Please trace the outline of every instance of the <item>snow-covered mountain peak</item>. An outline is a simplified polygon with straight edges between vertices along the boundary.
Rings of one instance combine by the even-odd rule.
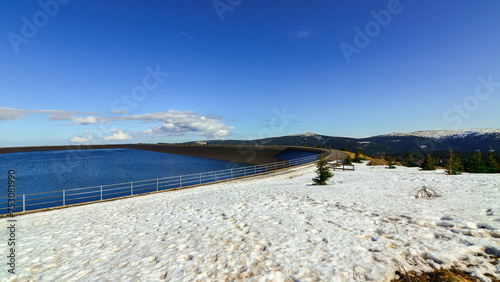
[[[412,136],[428,138],[433,139],[440,139],[452,137],[464,137],[472,135],[479,135],[496,134],[500,135],[500,129],[464,129],[462,130],[438,130],[418,131],[406,133],[392,133],[378,136],[381,137],[387,136],[389,137],[408,136]]]
[[[314,133],[307,131],[309,132],[304,133],[296,134],[290,136],[299,136],[308,137],[315,136],[319,136],[319,134]]]

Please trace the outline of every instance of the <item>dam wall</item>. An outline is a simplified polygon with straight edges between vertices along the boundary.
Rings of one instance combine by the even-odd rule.
[[[183,145],[161,144],[113,144],[111,145],[88,145],[66,146],[39,146],[17,147],[10,147],[0,148],[0,154],[21,152],[38,151],[67,150],[102,149],[113,149],[122,148],[151,151],[191,156],[216,159],[257,165],[283,161],[274,157],[288,149],[322,153],[329,159],[336,159],[337,155],[337,150],[332,150],[332,155],[329,150],[325,149],[301,147],[289,146],[270,146],[236,145]],[[347,155],[343,152],[339,152],[340,159],[344,159]]]

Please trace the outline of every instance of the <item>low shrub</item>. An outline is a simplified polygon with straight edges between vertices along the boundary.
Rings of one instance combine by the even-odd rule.
[[[420,199],[418,198],[427,199],[432,199],[437,197],[441,197],[441,195],[435,191],[432,187],[428,187],[424,185],[423,187],[417,190],[415,197],[415,199]]]

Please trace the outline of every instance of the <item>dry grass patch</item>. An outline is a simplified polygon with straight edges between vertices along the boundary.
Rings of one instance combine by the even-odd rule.
[[[466,274],[459,270],[455,269],[445,270],[441,269],[430,272],[417,274],[415,271],[410,271],[402,273],[398,271],[395,273],[400,277],[398,279],[394,279],[390,282],[440,282],[444,281],[455,282],[472,282],[481,281],[481,280]],[[495,279],[492,281],[500,281]]]
[[[347,154],[352,158],[350,159],[354,159],[355,157],[355,153],[346,151],[341,151]],[[361,154],[361,157],[366,161],[370,161],[374,159],[370,157],[365,155]]]
[[[373,159],[367,164],[370,166],[383,166],[387,165],[387,161],[383,159]]]
[[[371,159],[369,163],[367,164],[370,166],[385,166],[387,165],[387,161],[384,159],[377,159],[369,158]],[[401,166],[403,165],[399,162],[395,162],[395,163],[397,166]]]

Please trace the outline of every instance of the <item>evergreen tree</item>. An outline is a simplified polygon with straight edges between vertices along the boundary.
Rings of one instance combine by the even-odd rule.
[[[456,175],[461,174],[462,170],[463,172],[463,167],[459,156],[455,154],[454,154],[452,150],[450,150],[450,156],[449,158],[447,167],[448,171],[447,171],[449,175]]]
[[[353,162],[358,163],[362,163],[360,162],[364,159],[361,156],[360,150],[361,149],[357,148],[355,150],[355,156],[353,160]]]
[[[349,154],[343,162],[345,165],[352,165],[352,161],[353,161],[351,157],[350,156]]]
[[[428,154],[426,158],[422,164],[421,165],[422,170],[435,170],[435,162],[433,157],[429,154]]]
[[[491,147],[490,148],[490,149],[488,157],[486,160],[485,165],[487,172],[493,173],[498,172],[500,172],[499,164],[498,163],[493,153],[493,151]]]
[[[317,164],[317,168],[316,173],[317,173],[317,177],[313,178],[313,185],[327,185],[326,181],[332,177],[333,175],[330,171],[328,167],[328,165],[322,153],[320,155],[320,159]]]
[[[484,173],[488,171],[482,158],[482,156],[480,152],[478,152],[474,154],[470,161],[468,170],[472,173]]]
[[[343,151],[348,151],[347,147],[345,146],[340,150]]]
[[[411,151],[408,151],[406,155],[405,156],[405,166],[410,167],[417,167],[418,165],[416,161],[413,157]]]
[[[394,158],[390,155],[387,155],[385,159],[387,163],[388,167],[388,168],[392,169],[396,168],[395,165],[397,164],[394,162]]]

